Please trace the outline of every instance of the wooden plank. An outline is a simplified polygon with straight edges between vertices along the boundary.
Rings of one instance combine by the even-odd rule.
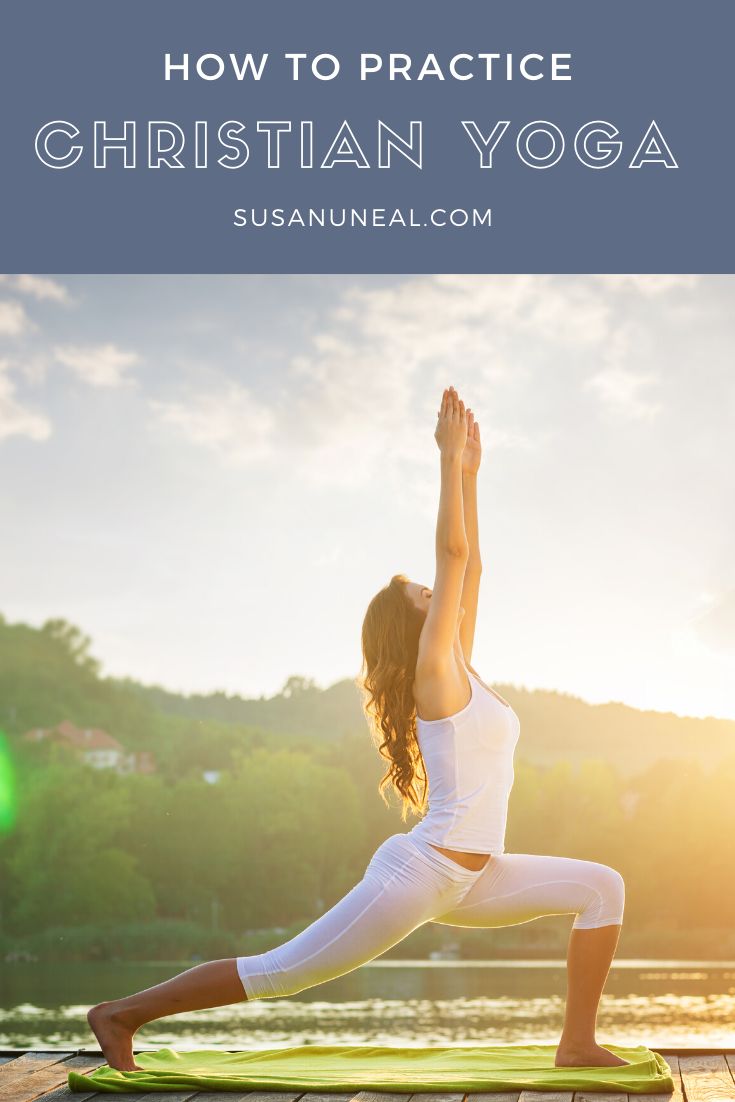
[[[595,1092],[574,1092],[574,1102],[628,1102],[629,1097],[627,1093],[615,1092],[593,1091]]]
[[[302,1095],[301,1102],[351,1102],[354,1097],[354,1093],[335,1093],[328,1092],[324,1093],[307,1093]]]
[[[408,1102],[410,1096],[410,1092],[402,1093],[379,1092],[367,1091],[360,1091],[353,1096],[352,1102]]]
[[[232,1092],[228,1091],[225,1098],[223,1091],[203,1091],[197,1092],[195,1102],[244,1102],[245,1099],[262,1102],[271,1098],[274,1102],[293,1102],[300,1097],[300,1093],[276,1093]]]
[[[670,1047],[655,1045],[655,1051],[668,1058],[668,1055],[680,1056],[699,1055],[724,1055],[724,1050],[722,1046],[714,1048],[694,1046],[685,1048],[679,1047]]]
[[[3,1063],[0,1067],[0,1088],[23,1075],[39,1070],[44,1067],[66,1059],[72,1055],[71,1051],[52,1052],[30,1051],[14,1058],[10,1057],[7,1063]]]
[[[197,1095],[197,1091],[191,1091],[173,1092],[165,1091],[165,1099],[169,1102],[185,1102]],[[149,1092],[139,1096],[141,1100],[146,1100],[146,1102],[161,1102],[161,1096],[162,1092]]]
[[[519,1102],[520,1092],[476,1092],[466,1095],[467,1102]]]
[[[724,1055],[712,1056],[680,1056],[679,1066],[684,1094],[687,1102],[735,1102],[735,1080]]]
[[[53,1091],[41,1096],[36,1102],[70,1102],[74,1100],[78,1102],[89,1102],[93,1100],[100,1102],[104,1099],[109,1102],[111,1096],[110,1092],[97,1092],[93,1091],[77,1092],[71,1092],[67,1086],[60,1086]],[[151,1096],[141,1093],[115,1092],[115,1099],[120,1099],[124,1102],[140,1102],[143,1098]]]
[[[572,1102],[574,1092],[570,1091],[546,1091],[524,1090],[520,1092],[519,1102]],[[492,1098],[491,1094],[488,1098]]]
[[[245,1099],[249,1102],[294,1102],[301,1098],[302,1092],[286,1092],[254,1091],[241,1094],[228,1092],[224,1102],[238,1102]],[[223,1102],[222,1092],[201,1092],[197,1094],[195,1102]]]
[[[66,1083],[69,1070],[73,1069],[85,1073],[93,1070],[103,1062],[100,1057],[76,1056],[66,1060],[60,1060],[6,1083],[0,1084],[0,1102],[32,1102],[53,1089]]]
[[[411,1095],[411,1102],[464,1102],[464,1095],[460,1093],[424,1092],[419,1093],[415,1093]]]
[[[76,1092],[72,1092],[66,1084],[64,1084],[47,1093],[40,1096],[37,1102],[72,1102],[72,1100],[88,1102],[92,1099],[100,1100],[103,1096],[97,1092],[86,1092],[83,1094]],[[107,1093],[103,1098],[110,1099]],[[129,1095],[124,1095],[123,1098],[129,1098]]]
[[[168,1091],[163,1092],[159,1091],[141,1093],[113,1092],[69,1092],[68,1099],[73,1099],[77,1102],[87,1102],[87,1100],[94,1099],[98,1102],[103,1099],[119,1099],[125,1102],[141,1102],[145,1099],[149,1102],[159,1102],[163,1099],[173,1102],[183,1102],[199,1096],[196,1090],[177,1092]],[[230,1097],[230,1092],[217,1092],[216,1097],[219,1102],[226,1102]],[[46,1102],[50,1095],[37,1100],[37,1102]],[[59,1088],[60,1093],[64,1088]]]

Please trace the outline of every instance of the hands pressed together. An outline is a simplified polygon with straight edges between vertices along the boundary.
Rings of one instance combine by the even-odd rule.
[[[442,455],[448,458],[457,458],[461,456],[463,474],[476,474],[481,461],[481,450],[480,427],[471,409],[465,407],[454,386],[444,389],[434,437]]]

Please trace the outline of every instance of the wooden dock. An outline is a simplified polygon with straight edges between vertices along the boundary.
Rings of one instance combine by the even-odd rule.
[[[610,1092],[537,1092],[533,1091],[463,1094],[445,1093],[377,1093],[362,1091],[354,1093],[250,1092],[164,1092],[115,1094],[88,1092],[71,1092],[67,1085],[67,1074],[72,1068],[87,1074],[105,1062],[99,1049],[83,1048],[65,1051],[39,1050],[32,1051],[0,1050],[0,1102],[83,1102],[90,1099],[100,1102],[114,1098],[124,1102],[637,1102],[735,1102],[735,1052],[707,1049],[676,1049],[656,1048],[666,1059],[672,1070],[675,1087],[673,1094],[630,1095]]]

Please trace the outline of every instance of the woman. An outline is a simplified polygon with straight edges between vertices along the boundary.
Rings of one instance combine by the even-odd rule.
[[[87,1017],[110,1066],[135,1071],[131,1039],[141,1025],[164,1016],[258,998],[290,995],[345,973],[380,955],[426,921],[469,927],[495,927],[525,922],[549,914],[575,914],[567,960],[568,988],[564,1027],[555,1058],[557,1066],[609,1066],[627,1063],[595,1042],[597,1007],[620,932],[624,903],[624,881],[614,869],[591,861],[504,852],[504,833],[520,722],[508,703],[481,681],[470,665],[481,569],[478,539],[476,480],[481,454],[479,426],[452,386],[444,391],[435,434],[441,457],[441,486],[436,535],[436,572],[433,591],[397,574],[371,601],[362,627],[364,707],[388,769],[381,782],[381,793],[389,784],[401,795],[404,821],[409,808],[426,814],[410,832],[393,834],[376,850],[361,881],[329,911],[289,941],[265,953],[204,963],[136,995],[95,1006]]]

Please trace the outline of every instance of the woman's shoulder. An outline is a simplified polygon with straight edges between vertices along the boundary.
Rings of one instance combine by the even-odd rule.
[[[421,669],[417,666],[416,674],[412,687],[414,701],[418,718],[426,722],[438,722],[443,719],[449,719],[470,705],[472,697],[472,683],[464,664],[455,656],[444,664]]]

